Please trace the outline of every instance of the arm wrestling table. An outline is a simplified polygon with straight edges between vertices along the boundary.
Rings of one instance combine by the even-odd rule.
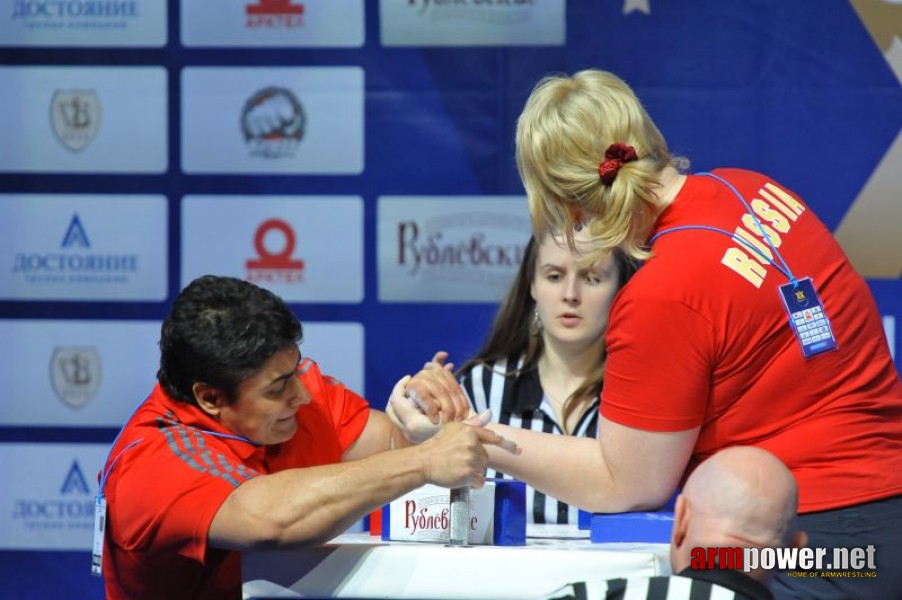
[[[589,533],[574,526],[527,525],[527,546],[475,546],[459,547],[419,542],[384,542],[366,533],[343,534],[322,547],[245,553],[242,559],[243,599],[250,600],[281,598],[354,598],[467,599],[482,598],[505,599],[537,598],[575,581],[594,581],[639,575],[665,575],[670,573],[668,544],[615,543],[598,544],[589,542]]]

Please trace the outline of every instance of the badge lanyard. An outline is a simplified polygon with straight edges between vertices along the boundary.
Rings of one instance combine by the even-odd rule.
[[[809,277],[797,279],[745,199],[735,187],[724,179],[711,173],[703,172],[697,174],[715,179],[727,186],[740,201],[753,220],[762,237],[767,243],[775,257],[779,260],[780,265],[751,244],[734,233],[713,226],[697,225],[685,225],[659,231],[649,241],[649,247],[661,236],[672,232],[691,229],[713,231],[727,236],[741,244],[776,269],[788,279],[789,283],[778,286],[778,291],[788,316],[789,324],[801,346],[804,358],[809,358],[837,348],[837,343],[828,318],[815,289],[813,280]]]
[[[93,538],[91,571],[94,576],[102,576],[102,562],[106,523],[106,517],[107,505],[104,492],[107,478],[121,456],[144,439],[140,438],[130,443],[118,453],[111,463],[106,467],[113,449],[125,428],[123,424],[111,445],[103,464],[104,468],[101,472],[99,487],[99,492],[95,499],[94,529]],[[262,445],[244,437],[201,429],[197,429],[198,432],[225,439],[231,439],[248,443],[254,446]],[[130,422],[133,416],[144,403],[143,401],[136,407],[125,421],[126,425]]]

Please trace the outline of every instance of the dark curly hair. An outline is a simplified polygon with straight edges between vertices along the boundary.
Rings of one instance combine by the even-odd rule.
[[[302,340],[302,325],[283,300],[271,292],[246,281],[230,277],[204,275],[194,280],[180,292],[162,326],[159,345],[161,354],[157,378],[166,392],[177,401],[194,403],[193,384],[201,382],[220,389],[230,401],[235,401],[238,385],[257,371],[278,351],[297,345]]]

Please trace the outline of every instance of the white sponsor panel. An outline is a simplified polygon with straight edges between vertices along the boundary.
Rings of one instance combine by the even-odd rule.
[[[364,0],[192,0],[181,2],[181,36],[183,46],[214,47],[362,47],[365,39],[364,14]]]
[[[99,47],[160,47],[165,45],[167,40],[167,2],[159,0],[12,0],[0,13],[0,46]]]
[[[404,197],[384,196],[378,199],[378,262],[379,300],[386,302],[497,302],[502,298],[515,274],[531,234],[531,226],[525,196]]]
[[[296,68],[255,66],[251,67],[188,67],[182,70],[182,167],[187,173],[332,174],[360,174],[364,167],[364,71],[358,67],[312,67]]]
[[[68,172],[163,173],[168,165],[167,132],[168,128],[166,71],[161,67],[68,67],[46,66],[18,67],[0,67],[0,126],[7,142],[0,146],[0,172]]]
[[[364,327],[361,323],[347,322],[326,323],[322,322],[305,322],[301,313],[300,316],[303,327],[303,340],[299,348],[303,356],[311,358],[317,363],[322,374],[339,380],[350,390],[365,398]]]
[[[95,498],[100,491],[97,476],[103,465],[109,446],[105,444],[75,444],[1,443],[0,448],[0,461],[4,466],[4,483],[0,488],[0,550],[57,550],[61,551],[90,550],[92,544]],[[85,572],[91,567],[86,565]]]
[[[453,491],[433,484],[427,484],[406,493],[387,504],[383,512],[382,539],[387,540],[436,543],[463,540],[472,545],[489,545],[522,546],[526,544],[525,485],[522,481],[488,480],[483,487],[469,490],[465,498],[458,500],[453,497]],[[466,512],[456,515],[459,506],[463,506]]]
[[[565,26],[566,0],[380,0],[380,20],[382,45],[389,46],[557,46],[566,44],[566,30]]]
[[[36,300],[160,301],[166,299],[168,286],[167,257],[167,203],[165,197],[156,195],[0,194],[0,299]]]
[[[0,424],[21,426],[104,427],[121,425],[137,405],[148,396],[156,382],[156,372],[159,365],[159,349],[160,323],[153,321],[73,320],[6,320],[0,320],[0,377],[6,388],[4,401],[0,405]]]
[[[358,303],[364,299],[363,241],[363,199],[356,196],[190,196],[183,197],[181,226],[181,288],[197,277],[206,274],[227,275],[250,281],[271,290],[288,302],[317,302]]]

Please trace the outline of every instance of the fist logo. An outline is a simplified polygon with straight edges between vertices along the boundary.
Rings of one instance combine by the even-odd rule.
[[[245,141],[251,146],[253,153],[267,157],[279,157],[291,155],[299,142],[303,138],[306,122],[306,116],[299,100],[289,89],[277,87],[267,87],[255,93],[246,103],[242,111],[241,126]]]

